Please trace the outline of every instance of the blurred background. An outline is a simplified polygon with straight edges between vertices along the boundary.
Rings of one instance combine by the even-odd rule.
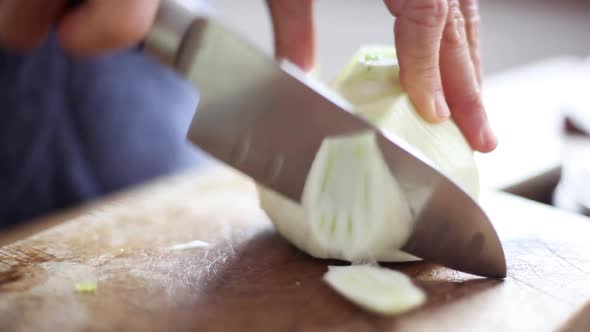
[[[484,70],[484,99],[492,125],[499,138],[500,144],[494,153],[476,156],[480,169],[483,189],[499,189],[586,215],[590,204],[590,188],[590,153],[585,135],[566,135],[564,124],[566,117],[571,119],[580,133],[590,130],[590,106],[588,95],[590,84],[590,62],[585,61],[590,54],[590,1],[578,0],[480,0],[482,57]],[[343,67],[360,45],[372,43],[393,43],[393,20],[381,0],[316,0],[315,15],[317,27],[318,78],[329,81]],[[242,33],[245,37],[268,53],[272,55],[272,37],[270,21],[263,0],[211,0],[225,24]]]
[[[482,45],[484,69],[486,74],[493,74],[513,67],[527,64],[533,61],[559,55],[571,55],[584,56],[589,55],[590,9],[590,1],[578,0],[480,0]],[[394,20],[389,14],[381,0],[317,0],[315,13],[317,27],[320,70],[323,78],[330,78],[337,72],[359,45],[369,43],[391,43],[393,39],[392,27]],[[211,0],[225,23],[241,32],[254,43],[270,53],[272,49],[272,36],[270,22],[263,0]]]

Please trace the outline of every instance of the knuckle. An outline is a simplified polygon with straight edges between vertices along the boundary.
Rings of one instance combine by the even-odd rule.
[[[407,0],[402,12],[403,12],[401,16],[405,16],[409,20],[419,26],[432,28],[435,27],[439,27],[443,25],[447,17],[448,9],[448,5],[447,0]]]
[[[448,5],[448,9],[447,22],[452,21],[463,21],[464,17],[458,0],[450,0]]]
[[[450,46],[459,47],[464,46],[466,39],[465,33],[466,31],[466,25],[464,16],[461,10],[459,2],[456,0],[452,0],[449,4],[449,11],[445,27],[442,38],[443,38],[443,42]]]
[[[462,0],[461,5],[461,9],[465,18],[466,21],[470,24],[479,24],[480,20],[480,13],[479,9],[478,2],[477,0]]]
[[[466,26],[466,31],[468,40],[471,45],[475,45],[479,44],[480,24],[481,18],[478,4],[478,0],[461,0],[461,8],[464,18]]]
[[[469,43],[473,47],[479,47],[480,39],[480,32],[479,25],[477,24],[467,24],[466,28],[467,36]]]
[[[476,110],[481,108],[482,104],[481,95],[479,90],[475,88],[469,90],[462,94],[458,94],[453,99],[452,95],[449,99],[448,97],[449,107],[453,109],[459,108],[469,110]]]
[[[439,68],[437,57],[432,56],[432,54],[428,53],[413,53],[415,54],[408,53],[405,59],[399,58],[400,65],[400,69],[406,68],[406,72],[407,71],[411,72],[411,75],[422,76],[426,75],[430,75],[438,72]]]
[[[421,91],[426,86],[431,86],[433,82],[437,82],[439,75],[439,68],[437,64],[427,61],[420,61],[413,63],[411,67],[410,66],[402,67],[400,64],[400,70],[399,77],[400,81],[405,87],[411,91]]]
[[[477,11],[469,13],[470,12],[464,12],[464,16],[467,23],[471,25],[475,25],[479,26],[480,25],[481,17],[478,11]]]

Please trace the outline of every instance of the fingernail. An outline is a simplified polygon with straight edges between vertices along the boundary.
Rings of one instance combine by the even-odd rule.
[[[434,100],[436,116],[440,119],[445,119],[449,117],[450,117],[451,113],[443,93],[437,93],[435,96],[435,100]]]
[[[484,152],[487,152],[493,150],[497,146],[498,142],[497,138],[488,123],[482,129],[480,133],[479,141],[480,145],[480,149]]]

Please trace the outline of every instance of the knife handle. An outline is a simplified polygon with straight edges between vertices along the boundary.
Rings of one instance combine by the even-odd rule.
[[[162,0],[154,22],[147,35],[144,41],[143,46],[144,51],[149,54],[156,57],[162,63],[182,73],[184,72],[186,53],[190,53],[192,55],[197,51],[201,32],[204,29],[206,18],[210,16],[212,12],[210,8],[203,3],[196,3],[192,0]]]

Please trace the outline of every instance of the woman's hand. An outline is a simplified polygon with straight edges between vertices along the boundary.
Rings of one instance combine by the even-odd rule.
[[[477,0],[384,0],[386,6],[396,18],[394,30],[395,40],[400,66],[400,80],[421,114],[426,120],[437,122],[452,116],[473,148],[482,152],[492,151],[497,146],[497,141],[489,126],[481,95],[481,66],[479,52],[479,13]],[[288,59],[306,70],[313,68],[315,56],[312,0],[267,0],[272,17],[275,34],[275,50],[277,57]]]

